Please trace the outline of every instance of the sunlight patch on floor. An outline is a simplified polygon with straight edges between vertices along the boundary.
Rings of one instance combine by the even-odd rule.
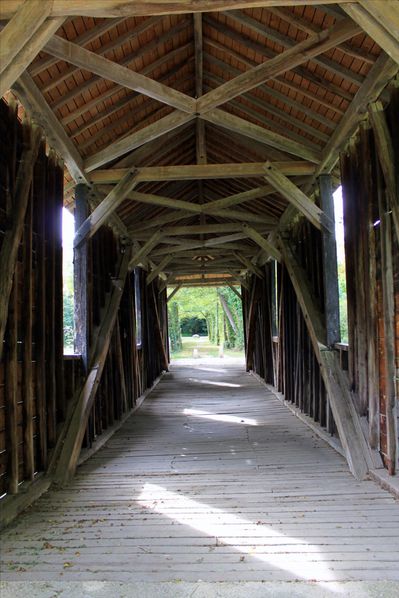
[[[242,424],[250,426],[257,426],[258,424],[257,420],[249,418],[233,416],[234,415],[220,414],[213,414],[206,411],[187,408],[183,410],[183,414],[186,415],[198,417],[214,421],[229,423]]]
[[[193,378],[188,378],[189,381],[201,384],[211,385],[213,386],[224,387],[239,388],[242,386],[239,384],[224,382],[219,382],[208,380]]]
[[[328,582],[328,590],[337,593],[343,593],[343,589],[330,585],[335,579],[334,573],[323,560],[323,556],[319,548],[315,545],[311,545],[304,540],[287,536],[262,522],[255,523],[222,510],[199,502],[175,492],[170,491],[158,485],[146,483],[136,502],[147,509],[169,517],[181,524],[186,525],[210,537],[215,537],[215,546],[231,546],[239,552],[262,561],[278,569],[287,571],[292,574],[294,579],[317,581],[318,585],[323,586],[323,582]],[[256,538],[257,547],[240,544],[237,540],[238,535],[242,538]],[[301,544],[306,552],[287,553],[285,546]],[[192,515],[205,508],[204,516],[200,518]],[[259,553],[261,543],[271,553]]]

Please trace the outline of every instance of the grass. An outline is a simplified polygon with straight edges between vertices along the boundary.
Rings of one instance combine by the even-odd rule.
[[[183,347],[182,351],[170,353],[173,360],[192,358],[193,356],[200,357],[219,357],[219,347],[216,345],[210,342],[208,337],[193,338],[191,337],[182,337]],[[224,349],[224,355],[230,357],[237,357],[244,356],[244,352],[238,350]],[[195,355],[195,349],[198,353]]]

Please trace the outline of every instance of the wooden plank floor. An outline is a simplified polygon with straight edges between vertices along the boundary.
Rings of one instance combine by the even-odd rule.
[[[2,535],[2,580],[116,581],[286,581],[399,580],[399,506],[392,496],[370,481],[358,482],[349,473],[345,462],[336,452],[317,437],[254,378],[238,367],[226,368],[217,360],[216,366],[202,365],[196,369],[173,366],[141,408],[99,452],[81,467],[71,488],[48,493]]]

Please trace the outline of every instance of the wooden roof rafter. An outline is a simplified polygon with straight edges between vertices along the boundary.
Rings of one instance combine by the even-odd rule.
[[[155,255],[161,250],[184,246],[203,243],[203,247],[225,247],[227,252],[236,241],[254,257],[272,244],[271,231],[291,218],[296,208],[286,205],[293,202],[319,228],[324,218],[315,209],[309,194],[317,174],[333,170],[340,149],[366,112],[368,102],[375,99],[398,70],[391,58],[398,60],[398,16],[394,9],[389,23],[387,9],[380,10],[374,0],[345,1],[251,0],[185,0],[175,3],[109,0],[105,9],[104,2],[93,0],[85,6],[75,0],[53,0],[41,26],[57,19],[66,22],[57,36],[31,33],[36,53],[44,49],[28,68],[34,83],[26,72],[15,86],[21,97],[30,95],[30,102],[52,135],[50,141],[63,156],[74,179],[90,186],[100,223],[110,218],[121,230],[147,242],[155,228],[147,220],[164,229],[144,260],[154,270],[162,263],[160,272],[174,264]],[[279,158],[293,167],[299,161],[306,162],[306,169],[288,175],[277,168],[276,177],[248,169],[244,174],[246,164],[277,163]],[[185,165],[198,174],[187,179],[182,171],[177,179],[161,178],[168,164],[171,168]],[[20,0],[2,0],[0,14],[10,19],[23,5]],[[222,179],[215,166],[233,163],[237,176]],[[259,192],[264,175],[272,184],[269,193]],[[258,231],[255,219],[270,226]],[[160,173],[151,179],[149,167]],[[377,44],[392,56],[388,60]],[[193,230],[198,230],[199,241],[192,237]],[[135,172],[134,184],[127,172]],[[125,191],[131,183],[139,187]],[[73,186],[68,184],[69,197]]]

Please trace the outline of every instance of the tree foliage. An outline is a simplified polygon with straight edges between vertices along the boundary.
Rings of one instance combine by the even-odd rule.
[[[218,288],[212,287],[186,287],[180,290],[173,303],[177,303],[181,322],[191,322],[192,324],[197,320],[205,320],[209,339],[213,343],[217,345],[224,344],[226,348],[235,349],[243,349],[244,345],[244,339],[241,301],[233,291],[229,288],[222,287]],[[235,324],[236,332],[233,328],[226,313],[219,296],[224,298]],[[169,323],[173,318],[172,307],[170,304],[169,309]]]
[[[168,307],[168,319],[169,329],[170,347],[172,352],[177,352],[182,350],[181,328],[179,314],[179,307],[177,302],[173,301]]]

